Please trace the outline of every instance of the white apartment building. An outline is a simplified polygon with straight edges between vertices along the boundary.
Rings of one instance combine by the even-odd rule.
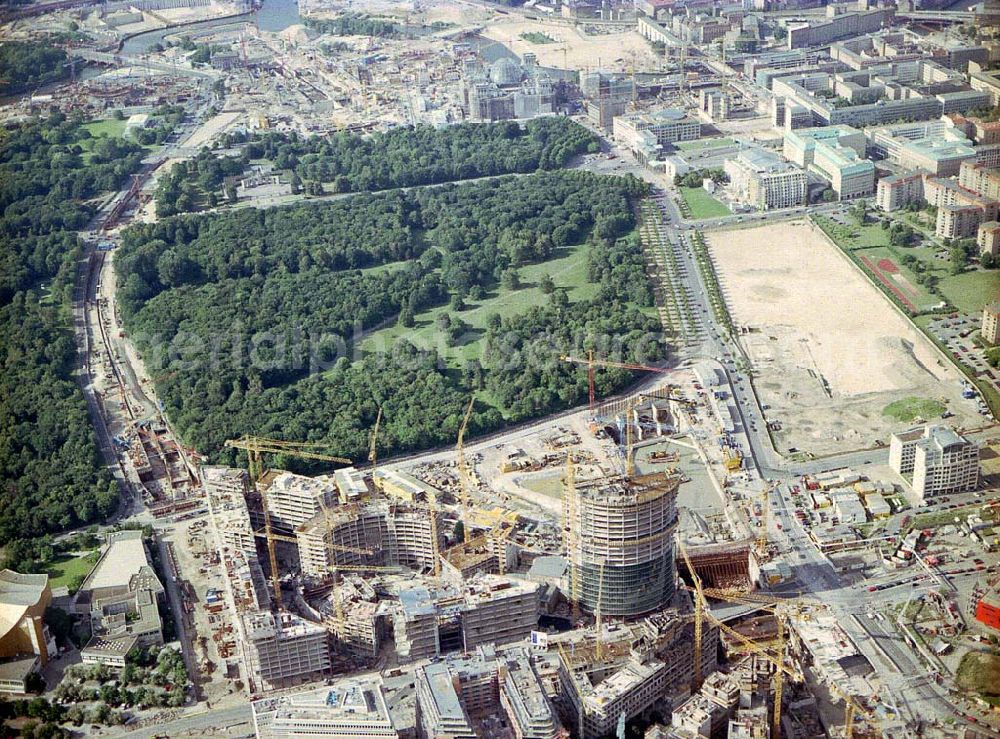
[[[894,471],[910,481],[914,493],[921,502],[942,494],[973,490],[977,487],[979,478],[979,448],[948,427],[932,425],[913,429],[892,435],[890,446],[890,465]]]
[[[804,171],[778,159],[775,155],[763,150],[747,150],[741,152],[735,159],[727,160],[724,166],[725,172],[730,178],[731,190],[739,201],[747,204],[759,210],[771,210],[807,204],[807,176]]]

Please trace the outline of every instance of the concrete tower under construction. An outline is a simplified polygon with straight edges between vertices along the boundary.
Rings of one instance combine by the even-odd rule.
[[[663,608],[672,597],[675,589],[674,534],[677,524],[676,499],[679,480],[662,473],[606,477],[601,479],[575,481],[571,473],[567,475],[564,492],[568,555],[570,562],[570,598],[578,602],[581,608],[594,614],[598,609],[603,616],[635,616]]]

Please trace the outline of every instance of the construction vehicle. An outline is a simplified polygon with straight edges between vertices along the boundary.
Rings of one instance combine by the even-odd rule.
[[[729,447],[725,447],[723,450],[724,465],[727,471],[732,472],[741,469],[743,460],[742,455],[737,451]]]
[[[252,486],[261,497],[264,522],[264,536],[266,540],[275,602],[279,611],[283,606],[275,544],[275,539],[266,492],[259,484],[264,474],[262,455],[267,453],[284,455],[339,464],[352,464],[351,460],[318,452],[314,450],[328,446],[321,443],[310,443],[283,441],[254,436],[246,436],[241,439],[229,440],[225,441],[225,447],[244,450],[248,457],[248,470]]]

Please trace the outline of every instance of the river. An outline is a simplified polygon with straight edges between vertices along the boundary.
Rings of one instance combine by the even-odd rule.
[[[277,32],[301,22],[297,0],[263,0],[260,9],[254,13],[234,17],[214,19],[182,26],[154,30],[132,36],[124,41],[121,52],[128,56],[148,53],[151,47],[158,43],[163,45],[165,37],[186,32],[199,33],[232,25],[239,25],[256,20],[262,31]]]

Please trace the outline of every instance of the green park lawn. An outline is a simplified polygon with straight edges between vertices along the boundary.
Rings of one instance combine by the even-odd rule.
[[[728,138],[720,138],[718,139],[699,139],[691,141],[683,141],[675,143],[676,148],[682,151],[692,151],[711,148],[731,146],[735,144],[735,140]]]
[[[706,219],[730,215],[731,211],[722,203],[701,187],[681,187],[680,191],[690,213],[690,219]]]
[[[914,397],[910,396],[891,403],[883,409],[882,414],[901,422],[908,423],[912,422],[917,416],[926,421],[937,417],[946,410],[946,406],[938,401],[930,399]]]
[[[549,298],[538,286],[544,274],[550,275],[557,287],[566,289],[571,302],[593,298],[597,294],[598,286],[587,281],[587,246],[581,245],[557,250],[557,257],[543,263],[525,266],[519,270],[521,286],[515,290],[496,287],[479,300],[467,299],[465,310],[454,312],[449,305],[439,306],[417,314],[414,328],[405,328],[397,323],[374,332],[363,341],[361,347],[365,353],[388,351],[399,338],[405,338],[418,347],[428,349],[435,348],[452,366],[459,367],[467,360],[482,357],[482,339],[491,315],[497,314],[505,318],[525,313],[531,306],[547,304]],[[439,315],[446,312],[468,324],[470,328],[468,340],[459,346],[448,347],[445,335],[437,327],[436,320]]]
[[[845,225],[836,222],[824,216],[818,216],[814,219],[841,248],[849,250],[877,247],[889,247],[889,234],[887,230],[883,229],[877,224],[871,224],[859,226],[851,220]]]
[[[95,551],[79,556],[60,555],[46,565],[46,572],[50,578],[49,583],[52,588],[64,586],[70,587],[76,584],[88,574],[96,563],[99,557],[99,553]]]
[[[1000,292],[1000,270],[970,270],[957,275],[949,275],[942,278],[939,284],[939,288],[943,296],[960,311],[970,313],[981,313],[985,305],[992,300],[996,300]]]
[[[93,137],[98,138],[104,137],[109,138],[113,138],[123,136],[126,124],[126,120],[117,120],[113,118],[107,119],[101,119],[92,121],[83,125],[82,128],[88,130]]]

